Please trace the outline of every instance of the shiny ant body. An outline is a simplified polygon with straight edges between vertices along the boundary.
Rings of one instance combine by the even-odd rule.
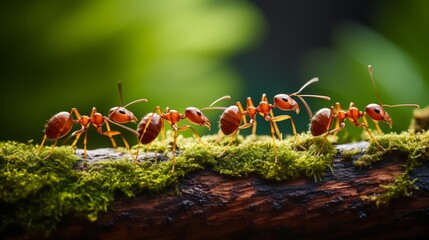
[[[392,120],[389,114],[385,111],[383,107],[400,107],[405,106],[418,108],[419,106],[415,104],[382,105],[374,80],[371,65],[369,65],[368,69],[371,80],[379,101],[379,104],[372,103],[367,105],[364,113],[355,107],[353,101],[350,105],[347,111],[341,109],[340,103],[336,103],[335,107],[325,108],[320,109],[312,118],[309,127],[310,132],[314,136],[319,136],[324,134],[324,141],[321,148],[322,150],[323,145],[326,141],[328,135],[337,133],[345,128],[345,120],[349,120],[355,127],[363,127],[369,135],[372,140],[382,149],[385,150],[373,136],[369,130],[367,121],[365,116],[369,116],[375,124],[376,128],[379,133],[382,133],[378,123],[379,121],[386,122],[392,128]],[[336,119],[336,125],[334,129],[330,130],[334,119]],[[362,118],[364,122],[358,122]]]
[[[97,132],[101,135],[108,136],[114,148],[118,147],[113,137],[113,136],[120,135],[123,141],[125,146],[132,156],[129,145],[121,132],[111,130],[109,123],[122,127],[125,127],[120,124],[131,122],[137,123],[137,119],[133,113],[125,108],[130,105],[139,102],[147,102],[147,99],[138,99],[124,106],[120,106],[111,108],[107,117],[98,112],[94,106],[89,116],[81,115],[76,108],[72,108],[70,112],[63,111],[56,114],[48,120],[44,130],[45,134],[43,138],[42,142],[36,151],[37,152],[41,150],[46,140],[54,140],[50,154],[43,159],[47,159],[52,154],[54,149],[57,144],[58,140],[68,134],[71,130],[74,124],[79,124],[81,128],[71,134],[69,138],[76,137],[71,146],[75,147],[81,135],[84,134],[84,138],[83,142],[84,146],[84,160],[82,168],[86,161],[87,135],[88,128],[92,125],[96,128]],[[121,100],[123,103],[122,96],[121,83],[118,84]],[[103,131],[102,127],[105,123],[107,131]],[[76,119],[73,119],[73,113],[74,115]]]
[[[236,102],[236,104],[229,107],[224,111],[220,118],[220,128],[223,134],[228,135],[233,134],[230,141],[223,152],[220,155],[224,154],[229,146],[240,130],[248,128],[252,126],[252,134],[255,134],[256,130],[256,116],[257,114],[261,115],[264,119],[270,123],[270,127],[273,144],[273,148],[275,160],[277,163],[277,153],[275,141],[275,133],[281,140],[281,134],[276,123],[278,122],[290,119],[294,136],[297,141],[298,139],[295,125],[291,116],[289,115],[284,115],[274,116],[272,110],[275,108],[285,111],[294,111],[299,115],[300,109],[298,104],[292,97],[296,96],[302,101],[311,118],[311,110],[307,103],[303,97],[322,98],[320,99],[330,100],[330,98],[326,96],[316,95],[304,95],[300,94],[301,91],[311,84],[318,81],[318,78],[313,78],[303,85],[299,91],[291,94],[278,94],[273,97],[274,104],[269,103],[266,94],[263,94],[260,102],[256,108],[254,105],[252,100],[249,96],[246,101],[246,106],[245,110],[240,102]],[[249,123],[246,119],[247,115],[250,119]]]
[[[138,159],[138,152],[141,144],[148,144],[157,138],[161,131],[164,136],[164,121],[167,121],[173,130],[174,134],[174,137],[172,153],[172,173],[175,169],[176,149],[176,143],[178,132],[190,129],[201,144],[204,144],[196,130],[192,126],[188,125],[179,127],[178,124],[179,121],[187,118],[193,124],[207,127],[210,131],[211,125],[209,120],[202,111],[216,109],[224,110],[224,107],[213,107],[213,105],[222,100],[229,99],[231,96],[225,96],[216,100],[207,107],[201,109],[193,107],[186,108],[184,115],[175,110],[171,110],[167,107],[164,113],[158,105],[152,113],[147,114],[140,122],[138,125],[137,131],[134,131],[139,140],[136,157]]]

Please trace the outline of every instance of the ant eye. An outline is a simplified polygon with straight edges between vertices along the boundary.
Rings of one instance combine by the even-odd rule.
[[[288,102],[288,98],[287,97],[283,97],[282,99],[284,102]]]
[[[197,115],[201,117],[202,115],[203,114],[199,111],[195,112],[197,113]]]
[[[374,112],[378,114],[380,114],[380,112],[381,112],[379,108],[374,108]]]
[[[122,109],[118,111],[120,114],[126,114],[125,110]]]

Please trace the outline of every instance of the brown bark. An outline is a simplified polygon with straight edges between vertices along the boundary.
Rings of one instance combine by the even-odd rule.
[[[429,234],[429,164],[424,165],[410,173],[411,179],[418,178],[416,184],[419,190],[414,191],[411,197],[403,197],[394,200],[387,206],[377,207],[374,202],[362,201],[361,196],[370,195],[384,191],[379,185],[393,182],[394,178],[402,173],[401,160],[391,156],[368,169],[356,169],[351,161],[344,161],[340,153],[334,160],[332,174],[330,170],[321,181],[316,182],[312,179],[304,178],[281,182],[272,182],[264,180],[257,176],[250,176],[243,178],[233,178],[220,175],[210,170],[199,171],[188,176],[175,188],[161,194],[143,194],[134,198],[124,198],[115,202],[112,210],[100,216],[99,221],[92,223],[81,219],[67,218],[50,237],[55,238],[148,239],[237,239],[241,238],[252,239],[293,239],[314,238],[318,239],[337,238],[400,238],[423,237]]]

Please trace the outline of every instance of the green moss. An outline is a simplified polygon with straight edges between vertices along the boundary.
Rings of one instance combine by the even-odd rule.
[[[212,169],[220,174],[236,177],[246,176],[254,174],[271,181],[280,181],[306,176],[318,180],[332,168],[332,159],[336,152],[335,148],[329,141],[322,145],[323,139],[306,133],[300,134],[298,144],[292,136],[282,141],[276,140],[278,161],[276,163],[271,136],[238,136],[224,154],[219,156],[229,142],[229,137],[220,137],[216,135],[202,137],[204,145],[200,144],[194,137],[186,138],[179,135],[177,145],[180,152],[176,159],[175,173],[171,173],[172,161],[143,161],[139,164],[133,164],[131,159],[106,160],[93,163],[85,172],[76,167],[79,161],[71,147],[57,147],[46,161],[42,159],[50,153],[50,147],[44,148],[35,155],[36,146],[30,143],[0,142],[0,209],[6,209],[0,213],[0,232],[11,226],[19,225],[31,233],[38,232],[49,233],[64,216],[78,216],[95,222],[101,212],[107,211],[115,199],[123,197],[131,197],[144,192],[154,193],[163,191],[176,185],[190,172],[208,168]],[[419,134],[405,134],[377,136],[377,141],[390,152],[397,151],[407,156],[407,166],[415,166],[428,157],[427,133]],[[385,153],[371,144],[364,158],[354,162],[358,167],[365,167],[380,159]],[[151,147],[152,151],[171,155],[172,134],[168,131],[164,143],[159,140],[154,141]],[[398,191],[400,183],[412,184],[414,181],[398,181],[393,191]],[[140,152],[144,154],[146,146]],[[399,194],[391,194],[387,196],[396,196]]]
[[[304,175],[314,178],[316,180],[321,177],[332,164],[332,157],[336,152],[334,148],[330,143],[326,143],[321,153],[317,156],[318,147],[322,145],[321,138],[313,138],[306,134],[299,135],[300,140],[299,145],[295,144],[293,138],[276,142],[278,161],[275,162],[273,147],[271,137],[265,136],[248,136],[241,144],[231,146],[222,158],[221,157],[213,168],[220,173],[238,177],[242,176],[246,176],[251,173],[255,173],[265,179],[274,180],[279,181],[298,177]]]
[[[380,135],[375,135],[376,139],[379,143],[385,150],[380,149],[378,145],[372,141],[370,141],[370,144],[365,154],[353,163],[360,168],[369,166],[381,160],[385,154],[395,154],[396,156],[400,156],[405,160],[405,164],[410,167],[417,165],[421,162],[429,159],[429,132],[417,133],[404,132],[400,134],[393,133]]]
[[[175,172],[171,173],[172,165],[171,161],[162,161],[154,163],[143,161],[140,165],[133,164],[130,159],[108,160],[93,163],[86,171],[82,171],[77,168],[78,160],[72,148],[67,146],[55,148],[52,155],[47,159],[42,159],[50,153],[50,147],[44,148],[36,154],[36,146],[30,143],[6,142],[0,142],[0,207],[6,210],[1,213],[1,220],[0,232],[12,225],[19,225],[31,233],[40,232],[49,233],[64,216],[71,215],[86,218],[91,221],[95,221],[100,213],[107,211],[116,197],[131,197],[143,192],[159,192],[178,183],[189,172],[210,167],[221,174],[237,177],[255,173],[266,179],[275,180],[281,180],[293,178],[304,175],[318,179],[331,167],[331,160],[335,150],[331,144],[327,143],[319,157],[315,157],[316,151],[321,144],[321,138],[313,138],[306,134],[301,134],[299,145],[295,144],[293,139],[276,142],[279,162],[275,163],[271,137],[246,137],[238,136],[223,156],[218,156],[229,142],[229,138],[220,138],[216,136],[207,136],[202,138],[206,145],[199,144],[195,138],[178,137],[177,144],[182,153],[177,156]],[[151,146],[151,151],[162,152],[171,151],[171,145],[157,140]],[[172,143],[171,133],[167,133],[167,137],[163,142]]]
[[[377,207],[384,206],[389,204],[391,200],[400,197],[407,197],[411,195],[413,190],[418,189],[414,184],[417,179],[410,180],[409,176],[407,172],[405,172],[395,179],[393,183],[386,185],[379,185],[387,191],[380,194],[376,194],[371,196],[362,196],[362,199],[366,201],[372,201],[376,203]]]
[[[363,196],[362,199],[375,202],[377,206],[387,205],[393,199],[403,196],[411,196],[411,190],[417,188],[413,185],[418,179],[410,180],[409,173],[411,171],[424,162],[429,160],[429,132],[417,133],[404,132],[400,134],[393,134],[375,135],[375,137],[379,143],[385,150],[380,149],[374,142],[371,142],[368,149],[364,155],[353,163],[359,168],[368,167],[381,160],[387,155],[390,154],[400,158],[404,169],[404,173],[397,177],[395,179],[393,183],[388,185],[381,185],[386,191],[382,193],[370,196]]]
[[[353,160],[357,154],[361,153],[362,150],[360,149],[352,149],[348,150],[344,150],[342,151],[342,155],[344,159],[344,160],[349,161]]]

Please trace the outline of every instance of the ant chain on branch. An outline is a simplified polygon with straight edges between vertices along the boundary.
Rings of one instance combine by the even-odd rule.
[[[309,97],[330,100],[329,96],[300,94],[307,86],[319,80],[318,78],[314,78],[305,83],[297,92],[290,94],[279,94],[274,96],[272,105],[269,103],[266,94],[263,94],[259,103],[256,107],[249,96],[246,101],[246,108],[239,102],[229,107],[213,107],[217,102],[231,98],[227,96],[219,98],[207,107],[200,109],[193,107],[186,108],[184,115],[175,110],[171,110],[167,107],[163,113],[159,106],[141,120],[136,131],[122,124],[132,122],[136,123],[137,119],[133,113],[125,108],[132,104],[140,102],[147,102],[147,99],[139,99],[124,105],[123,100],[121,82],[117,82],[122,106],[110,108],[108,116],[104,116],[94,107],[89,116],[81,115],[77,109],[73,108],[68,112],[62,111],[50,118],[45,127],[43,139],[36,152],[40,151],[44,145],[46,139],[54,140],[50,153],[44,159],[51,156],[58,140],[70,132],[74,124],[80,125],[81,129],[73,132],[68,138],[75,138],[71,146],[75,147],[80,137],[84,133],[84,160],[82,166],[86,163],[87,133],[90,126],[94,126],[99,134],[109,137],[113,148],[118,147],[113,137],[117,135],[121,136],[123,143],[133,159],[134,163],[137,163],[140,145],[152,143],[162,131],[163,142],[165,133],[164,126],[164,121],[168,122],[173,130],[174,136],[172,155],[172,172],[174,172],[176,160],[176,154],[177,136],[179,131],[191,130],[198,141],[207,148],[196,130],[191,125],[178,126],[179,121],[186,118],[193,124],[207,127],[210,131],[211,123],[202,111],[209,110],[223,110],[219,123],[220,130],[224,135],[233,135],[219,157],[225,153],[240,130],[252,127],[252,134],[255,135],[257,126],[256,117],[258,113],[264,120],[269,122],[275,161],[277,163],[277,152],[275,135],[281,140],[282,136],[277,125],[280,121],[290,120],[295,141],[299,142],[295,124],[291,116],[286,114],[275,116],[273,112],[275,108],[285,111],[294,111],[299,115],[300,109],[298,104],[292,97],[296,97],[301,100],[311,119],[309,130],[313,136],[323,135],[324,141],[319,149],[322,149],[330,134],[334,135],[345,128],[345,120],[348,119],[354,126],[363,127],[370,137],[381,149],[385,150],[377,141],[368,129],[367,115],[372,119],[378,132],[382,133],[378,123],[380,121],[386,122],[392,128],[392,119],[383,107],[420,107],[416,104],[404,104],[390,105],[382,104],[374,79],[371,64],[368,68],[371,82],[378,98],[378,104],[372,103],[366,106],[365,112],[360,111],[351,102],[347,111],[342,110],[339,102],[329,108],[322,108],[313,116],[310,108],[304,98]],[[111,130],[110,123],[131,132],[138,136],[138,143],[136,155],[132,154],[128,142],[120,131]],[[336,121],[335,128],[330,131],[334,118]],[[106,124],[106,131],[101,127]],[[358,122],[362,118],[364,122]]]
[[[266,94],[263,94],[260,102],[256,108],[254,105],[252,100],[249,96],[246,101],[246,106],[245,110],[240,102],[236,102],[236,104],[229,107],[224,111],[220,118],[220,128],[224,135],[228,135],[233,134],[228,144],[220,155],[220,156],[224,154],[240,130],[248,128],[252,126],[252,134],[256,134],[256,116],[257,114],[261,115],[264,119],[270,123],[270,127],[273,144],[273,148],[275,160],[277,163],[277,153],[275,141],[275,133],[280,140],[282,138],[277,123],[278,122],[290,119],[293,133],[297,142],[298,142],[298,137],[295,125],[291,116],[289,115],[284,115],[274,116],[272,109],[277,108],[284,111],[295,111],[298,115],[300,111],[298,103],[291,97],[295,96],[298,97],[303,103],[311,119],[312,113],[310,107],[304,99],[306,97],[320,98],[326,100],[330,100],[330,98],[326,96],[316,95],[306,95],[300,94],[301,91],[311,84],[318,81],[318,78],[313,78],[306,83],[296,92],[288,95],[286,94],[279,94],[274,97],[274,104],[269,103]],[[251,119],[248,123],[246,119],[247,115]]]
[[[84,138],[83,142],[84,146],[84,160],[82,165],[82,169],[86,161],[87,133],[89,127],[93,125],[99,134],[109,137],[113,147],[116,149],[117,145],[113,137],[120,134],[125,146],[135,161],[135,160],[132,154],[128,143],[121,132],[111,130],[109,123],[127,129],[127,128],[121,124],[132,122],[136,123],[137,119],[133,113],[125,108],[130,105],[139,102],[147,102],[147,99],[139,99],[129,103],[124,106],[120,106],[111,108],[107,117],[98,112],[94,106],[89,116],[81,115],[76,108],[72,108],[70,112],[60,112],[54,115],[47,123],[44,130],[45,134],[41,143],[36,152],[40,151],[45,143],[46,139],[54,140],[50,154],[43,159],[46,159],[52,155],[54,149],[57,144],[58,140],[66,135],[71,131],[73,124],[78,124],[82,128],[70,134],[69,138],[76,137],[71,146],[75,147],[81,135],[84,134]],[[120,81],[118,84],[121,101],[121,105],[123,105],[123,99]],[[102,127],[105,123],[107,131],[103,131]],[[75,114],[76,120],[72,119]]]
[[[386,122],[392,128],[392,120],[388,113],[384,109],[383,107],[404,107],[402,106],[418,108],[418,104],[412,104],[384,105],[382,103],[374,81],[372,68],[369,64],[368,69],[371,81],[379,102],[379,104],[372,103],[366,106],[365,112],[360,111],[355,107],[352,101],[347,111],[341,109],[340,103],[337,103],[329,108],[322,108],[312,118],[309,126],[312,136],[319,136],[323,134],[324,140],[321,147],[318,149],[322,149],[327,139],[327,136],[331,134],[336,134],[345,128],[345,120],[347,119],[355,126],[364,128],[370,137],[377,145],[381,149],[385,150],[372,135],[368,128],[368,123],[365,116],[368,115],[374,123],[379,134],[382,133],[378,123],[379,121]],[[336,121],[335,128],[331,130],[330,129],[334,118]],[[359,122],[359,118],[363,118],[363,122]]]
[[[142,144],[150,144],[162,131],[162,137],[164,138],[165,131],[164,130],[164,121],[168,122],[173,130],[174,134],[174,139],[172,153],[172,171],[173,173],[175,168],[176,146],[177,135],[179,131],[191,130],[198,141],[205,147],[206,146],[197,132],[192,126],[188,125],[179,127],[178,122],[183,119],[187,118],[193,124],[207,127],[210,131],[211,124],[208,118],[204,115],[202,111],[216,109],[224,111],[225,107],[213,107],[213,105],[222,100],[230,99],[230,96],[225,96],[216,100],[207,107],[200,109],[193,107],[186,108],[184,115],[175,110],[171,110],[167,107],[164,113],[158,105],[152,113],[147,114],[140,122],[137,129],[138,130],[133,132],[138,136],[139,142],[135,159],[137,159],[141,143]]]

